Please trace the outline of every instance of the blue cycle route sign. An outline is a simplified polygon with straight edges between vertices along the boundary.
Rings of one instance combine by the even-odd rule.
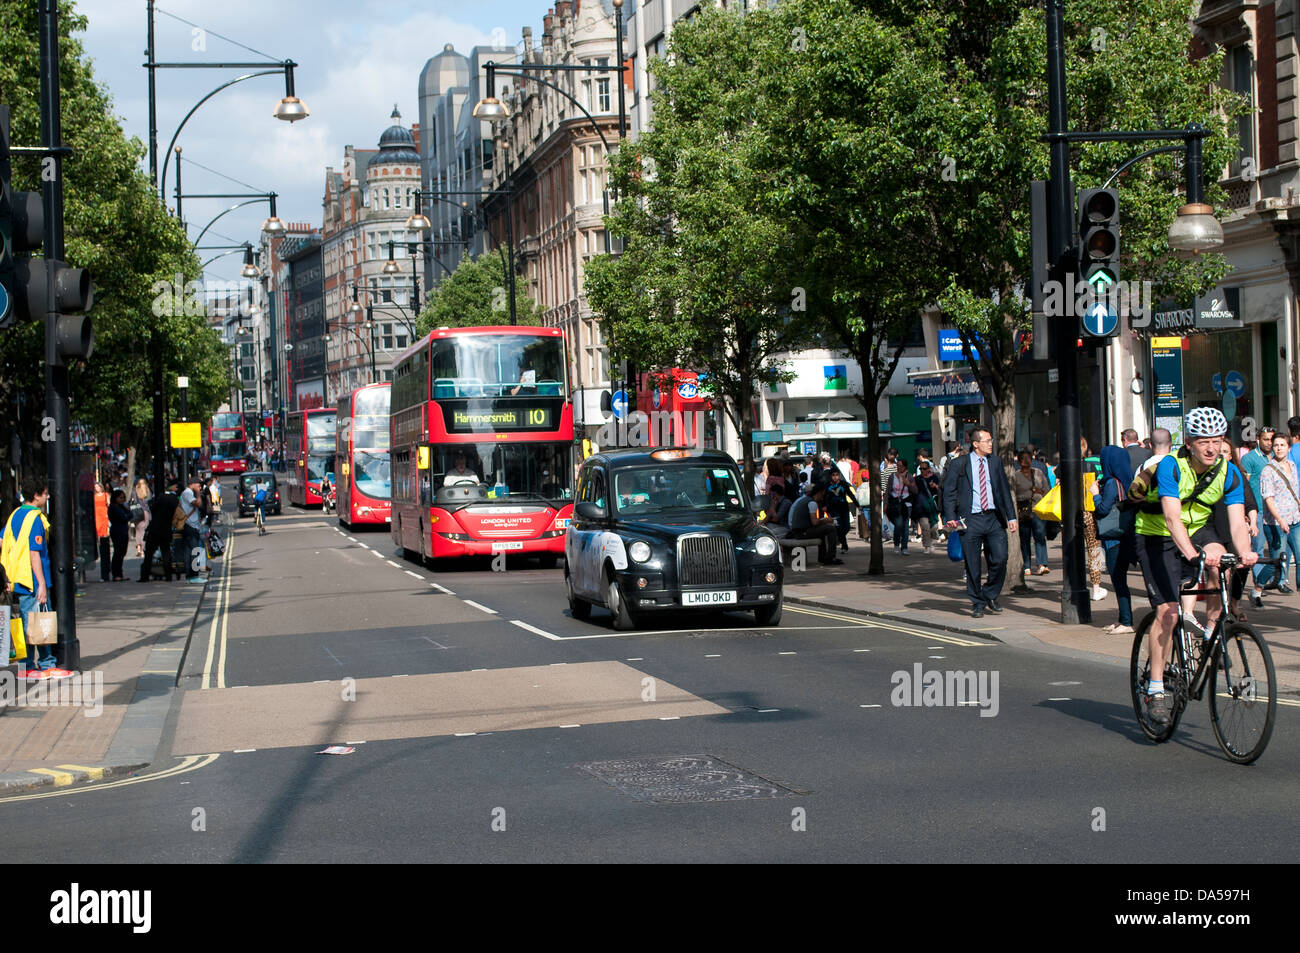
[[[6,288],[0,284],[0,327],[4,327],[7,318],[9,317],[11,308],[11,299]]]
[[[628,411],[628,397],[625,391],[619,390],[612,395],[611,404],[611,409],[614,415],[618,419],[623,419]]]

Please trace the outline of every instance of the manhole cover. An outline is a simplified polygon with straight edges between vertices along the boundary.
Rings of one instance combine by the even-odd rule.
[[[660,803],[683,803],[796,796],[796,792],[708,755],[695,755],[663,758],[648,758],[588,763],[577,765],[584,771],[637,799]]]

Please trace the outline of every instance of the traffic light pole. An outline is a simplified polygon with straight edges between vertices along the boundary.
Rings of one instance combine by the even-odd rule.
[[[49,543],[53,578],[49,587],[58,617],[58,658],[61,668],[79,670],[80,656],[76,627],[75,581],[73,557],[75,495],[71,477],[68,370],[59,354],[57,291],[58,264],[64,257],[62,153],[57,151],[44,161],[52,163],[53,175],[41,175],[45,222],[44,247],[46,278],[45,356],[46,414],[53,421],[54,441],[47,443],[47,466],[51,492],[52,528]],[[39,0],[40,90],[42,145],[56,150],[62,145],[59,76],[58,0]]]
[[[1045,0],[1049,105],[1049,133],[1042,138],[1050,144],[1050,177],[1048,181],[1048,242],[1049,278],[1068,292],[1059,296],[1067,313],[1050,317],[1058,366],[1059,442],[1062,521],[1063,579],[1061,622],[1067,625],[1091,621],[1091,598],[1086,582],[1082,531],[1083,503],[1081,436],[1077,339],[1081,329],[1073,305],[1077,266],[1071,234],[1074,205],[1069,166],[1070,143],[1184,140],[1187,202],[1202,202],[1202,141],[1209,132],[1195,123],[1182,130],[1069,132],[1066,105],[1066,65],[1064,47],[1064,0]]]

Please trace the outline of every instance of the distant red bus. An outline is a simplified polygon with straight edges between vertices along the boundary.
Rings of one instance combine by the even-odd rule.
[[[359,388],[340,400],[337,409],[336,469],[335,474],[338,519],[343,525],[370,524],[388,524],[391,520],[390,442],[389,416],[391,384],[377,383]]]
[[[541,555],[544,564],[553,564],[564,550],[564,535],[573,511],[573,412],[568,389],[566,350],[562,332],[558,328],[498,326],[439,329],[415,344],[395,361],[391,396],[392,536],[407,558],[433,558],[508,552]]]
[[[288,499],[291,504],[299,506],[321,505],[322,501],[319,485],[327,472],[334,472],[334,460],[336,437],[336,410],[322,408],[289,413],[286,423],[286,450]]]
[[[246,470],[247,442],[243,416],[238,413],[220,413],[212,416],[209,427],[208,454],[210,469],[215,474],[243,474]]]

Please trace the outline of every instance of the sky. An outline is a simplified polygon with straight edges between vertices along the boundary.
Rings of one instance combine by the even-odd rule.
[[[401,0],[158,0],[155,5],[155,57],[158,62],[241,62],[294,60],[296,94],[310,110],[309,118],[289,125],[271,115],[284,93],[282,74],[250,79],[220,92],[197,110],[180,134],[184,194],[276,191],[279,218],[320,227],[326,166],[341,169],[345,145],[374,149],[396,103],[406,127],[417,121],[418,76],[426,61],[450,43],[461,53],[478,44],[518,45],[524,25],[539,33],[548,0],[481,0],[469,3]],[[88,19],[87,31],[77,35],[127,134],[148,143],[148,87],[146,70],[147,10],[145,0],[63,0]],[[190,108],[215,87],[249,70],[167,69],[157,71],[157,117],[160,166],[169,140]],[[268,207],[260,202],[226,214],[205,235],[203,245],[256,243]],[[186,200],[183,209],[191,240],[215,216],[240,200]],[[241,257],[235,253],[209,266],[208,279],[237,280]],[[175,161],[167,175],[168,205],[174,207]],[[199,252],[203,262],[222,252]]]

